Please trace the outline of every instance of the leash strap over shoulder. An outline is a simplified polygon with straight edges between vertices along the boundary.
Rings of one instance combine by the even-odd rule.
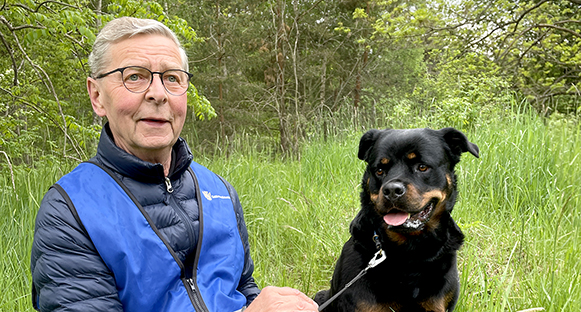
[[[367,267],[365,268],[338,292],[324,303],[320,307],[319,305],[318,311],[322,311],[339,296],[359,279],[366,274],[369,269],[374,267],[378,265],[383,262],[386,258],[385,252],[380,247],[379,249],[370,261]]]

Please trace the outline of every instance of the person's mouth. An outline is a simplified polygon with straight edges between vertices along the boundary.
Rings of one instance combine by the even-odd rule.
[[[151,126],[160,126],[165,124],[169,122],[169,121],[165,119],[155,118],[143,118],[139,120]]]

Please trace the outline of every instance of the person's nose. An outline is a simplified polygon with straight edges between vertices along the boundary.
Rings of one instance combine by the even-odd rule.
[[[168,97],[168,93],[163,84],[161,79],[161,75],[160,75],[156,73],[153,75],[153,79],[151,83],[151,84],[146,93],[146,97],[150,100],[151,100],[157,103],[157,104],[161,104],[166,102]]]

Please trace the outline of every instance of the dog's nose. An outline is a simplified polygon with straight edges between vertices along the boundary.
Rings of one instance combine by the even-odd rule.
[[[388,182],[384,187],[383,194],[389,199],[394,200],[404,195],[406,191],[406,189],[403,183],[399,182]]]

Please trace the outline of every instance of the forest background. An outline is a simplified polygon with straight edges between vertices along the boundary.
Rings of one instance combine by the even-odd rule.
[[[194,75],[188,97],[190,112],[183,132],[197,159],[232,181],[247,202],[249,230],[254,234],[257,258],[267,258],[287,247],[300,245],[301,239],[287,233],[309,233],[298,225],[274,216],[268,224],[260,207],[283,204],[296,213],[317,203],[300,191],[316,177],[328,174],[333,181],[346,170],[348,185],[336,195],[351,206],[324,218],[333,219],[337,228],[316,234],[326,253],[308,258],[302,249],[279,258],[294,259],[298,255],[322,273],[298,272],[304,263],[290,264],[283,262],[257,263],[261,285],[273,284],[295,286],[311,294],[328,281],[332,265],[355,211],[361,167],[354,156],[358,138],[366,129],[456,126],[481,146],[488,163],[470,161],[460,173],[471,193],[464,204],[481,212],[459,216],[464,230],[480,239],[467,244],[476,247],[494,240],[488,257],[480,257],[481,250],[466,247],[464,257],[477,263],[463,271],[465,275],[463,294],[470,294],[460,308],[469,311],[502,311],[537,306],[556,311],[572,311],[581,307],[579,248],[581,221],[578,216],[580,176],[581,52],[581,0],[526,1],[490,0],[326,1],[322,0],[214,1],[169,0],[165,1],[105,0],[24,1],[0,0],[0,161],[2,284],[16,291],[2,294],[0,311],[30,309],[28,264],[34,217],[43,193],[65,171],[93,155],[104,120],[93,114],[86,92],[87,58],[96,35],[104,23],[120,15],[159,19],[177,33],[188,53],[190,70]],[[485,209],[488,205],[510,212],[491,229]],[[257,198],[269,193],[261,188],[270,183],[290,194],[269,194],[277,203],[256,203]],[[284,180],[320,159],[320,170],[293,182]],[[521,252],[531,258],[542,255],[515,272],[507,268]],[[547,274],[564,271],[568,267],[566,278],[545,283]],[[549,263],[531,279],[521,277],[543,261]],[[539,238],[543,246],[528,250],[525,242]],[[319,206],[330,205],[321,189],[310,190],[321,194]],[[511,241],[515,222],[523,236]],[[539,218],[534,230],[524,229]],[[276,244],[263,247],[274,235]],[[514,281],[527,279],[526,287]],[[344,167],[326,167],[326,162]],[[333,236],[330,242],[318,236]],[[312,211],[302,216],[313,219]],[[276,166],[290,168],[282,172]]]
[[[538,1],[478,0],[461,1],[443,0],[417,1],[283,1],[142,1],[128,0],[24,1],[2,0],[0,4],[0,153],[13,165],[51,159],[85,159],[92,154],[103,120],[94,115],[86,93],[85,80],[88,74],[87,57],[96,34],[102,25],[114,17],[125,15],[158,19],[172,28],[182,39],[189,55],[193,87],[190,93],[191,115],[184,132],[196,134],[195,149],[213,148],[218,140],[226,150],[228,142],[249,134],[260,148],[296,156],[303,141],[314,135],[332,135],[346,129],[397,125],[402,116],[411,115],[467,128],[477,126],[477,122],[495,120],[496,114],[506,110],[510,98],[516,96],[526,101],[527,106],[544,116],[565,114],[578,117],[581,73],[581,0]]]

